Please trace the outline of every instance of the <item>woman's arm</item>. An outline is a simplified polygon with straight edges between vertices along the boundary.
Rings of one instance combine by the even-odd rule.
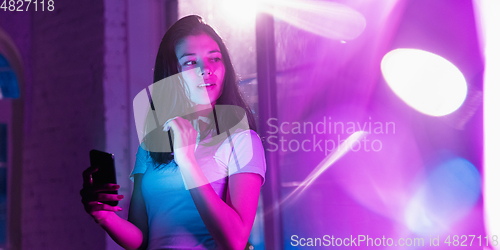
[[[99,222],[99,223],[116,243],[126,249],[146,249],[148,241],[148,222],[145,205],[142,194],[141,186],[143,174],[134,174],[134,186],[129,209],[129,216],[128,221],[121,218],[114,213],[109,216],[105,219]]]
[[[149,234],[149,230],[147,213],[145,204],[142,193],[142,182],[143,174],[136,173],[134,176],[134,187],[131,199],[129,210],[128,221],[132,223],[140,229],[143,233],[142,242],[140,249],[146,249],[148,244]]]
[[[195,160],[191,160],[183,163],[178,163],[186,182],[188,188],[201,217],[210,233],[219,246],[223,249],[236,249],[240,250],[244,249],[248,240],[255,217],[262,180],[262,177],[257,174],[251,173],[242,173],[230,175],[228,185],[227,201],[225,202],[217,195],[211,186],[202,171]]]
[[[242,173],[234,174],[229,177],[227,201],[225,202],[219,197],[212,187],[198,164],[194,155],[197,132],[187,120],[181,117],[178,117],[169,123],[174,133],[175,160],[178,164],[187,186],[200,215],[210,233],[219,246],[223,249],[236,249],[240,250],[245,248],[253,224],[256,212],[262,179],[259,175],[252,173]]]

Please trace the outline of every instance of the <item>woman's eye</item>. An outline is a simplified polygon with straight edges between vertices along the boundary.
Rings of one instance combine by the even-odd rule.
[[[186,66],[195,65],[196,63],[196,61],[192,60],[191,61],[187,61],[183,64]]]
[[[211,59],[215,62],[217,62],[221,61],[221,58],[218,57]]]

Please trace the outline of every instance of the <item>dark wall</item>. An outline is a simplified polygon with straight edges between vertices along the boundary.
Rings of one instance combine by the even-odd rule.
[[[105,249],[105,234],[83,210],[78,194],[82,184],[81,172],[89,165],[88,153],[91,148],[104,148],[105,140],[103,95],[104,49],[104,5],[102,0],[83,5],[77,1],[56,1],[54,11],[3,12],[0,16],[0,27],[11,36],[22,56],[26,77],[26,87],[22,93],[24,100],[24,127],[23,164],[13,168],[22,168],[22,177],[13,176],[11,180],[22,180],[22,190],[11,190],[12,200],[19,203],[21,211],[10,211],[11,215],[21,215],[18,222],[14,216],[10,218],[11,226],[11,237],[12,249],[18,249],[21,241],[23,249]]]

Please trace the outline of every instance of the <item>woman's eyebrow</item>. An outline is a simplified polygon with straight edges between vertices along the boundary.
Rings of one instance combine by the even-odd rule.
[[[216,53],[222,53],[218,50],[212,50],[207,54]]]
[[[186,56],[194,56],[197,54],[193,53],[185,53],[180,57],[177,59],[179,60]],[[215,53],[221,53],[220,50],[219,50],[215,49],[217,50],[212,50],[208,52],[208,54]]]
[[[179,57],[178,61],[179,60],[186,56],[193,56],[196,54],[194,53],[185,53],[180,57]]]

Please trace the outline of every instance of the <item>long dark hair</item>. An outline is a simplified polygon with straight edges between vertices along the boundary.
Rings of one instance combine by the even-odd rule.
[[[151,94],[151,108],[146,116],[145,127],[146,131],[150,131],[143,139],[144,144],[155,164],[155,169],[162,169],[161,165],[170,163],[174,158],[170,150],[172,143],[170,134],[162,130],[162,126],[168,119],[178,116],[182,116],[187,119],[186,114],[193,104],[188,96],[188,89],[179,73],[181,68],[176,55],[175,49],[179,42],[186,37],[192,35],[207,34],[218,44],[225,70],[222,93],[215,103],[217,108],[211,110],[209,116],[210,122],[207,129],[200,132],[200,141],[210,135],[214,138],[219,138],[211,141],[210,145],[219,145],[225,137],[216,135],[224,133],[228,135],[236,128],[249,129],[256,131],[256,124],[252,112],[240,93],[237,84],[237,77],[229,56],[227,48],[221,38],[212,27],[205,23],[201,17],[196,15],[190,15],[180,19],[168,29],[162,40],[157,54],[154,71],[154,82]]]

